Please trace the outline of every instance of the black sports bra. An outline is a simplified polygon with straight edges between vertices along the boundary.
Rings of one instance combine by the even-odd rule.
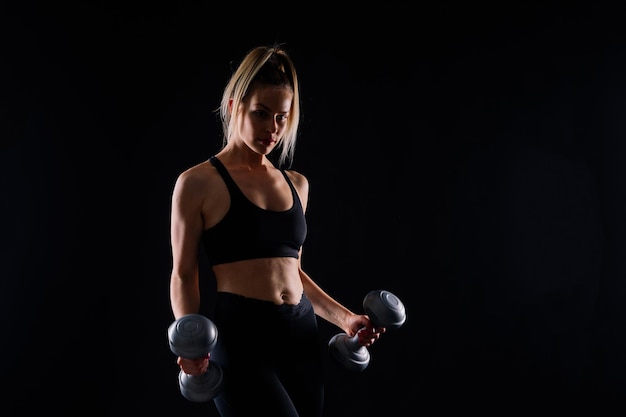
[[[293,203],[287,211],[273,211],[262,209],[248,200],[236,184],[225,167],[217,157],[211,156],[209,160],[222,177],[228,189],[230,196],[230,206],[226,214],[217,224],[202,233],[202,243],[210,264],[214,265],[250,259],[272,257],[292,257],[297,259],[299,250],[304,242],[307,232],[307,225],[300,199],[292,183],[283,169],[281,171],[291,190]]]

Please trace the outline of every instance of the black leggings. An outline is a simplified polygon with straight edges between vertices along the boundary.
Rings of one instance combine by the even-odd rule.
[[[242,417],[268,415],[275,417],[318,417],[322,415],[324,395],[322,361],[318,335],[317,320],[310,302],[303,293],[299,305],[277,305],[271,302],[218,291],[216,299],[214,320],[218,330],[218,343],[211,353],[211,360],[220,365],[224,370],[223,390],[214,400],[217,409],[222,417]]]

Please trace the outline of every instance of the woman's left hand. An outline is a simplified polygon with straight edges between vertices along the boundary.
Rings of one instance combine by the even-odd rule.
[[[379,339],[382,334],[386,332],[386,327],[375,327],[367,315],[355,315],[350,326],[352,332],[351,335],[357,334],[358,338],[358,343],[362,346],[369,347]]]
[[[358,334],[358,341],[360,345],[368,347],[372,345],[376,341],[380,338],[381,334],[385,333],[386,329],[387,328],[381,327],[376,328],[371,325],[369,325],[364,328],[358,331],[357,336]]]

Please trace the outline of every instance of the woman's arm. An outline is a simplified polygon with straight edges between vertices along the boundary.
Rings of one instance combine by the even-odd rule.
[[[197,253],[203,227],[201,211],[202,207],[202,194],[199,189],[203,182],[189,170],[184,172],[177,178],[172,195],[171,210],[171,222],[170,226],[172,258],[172,269],[170,283],[170,299],[172,311],[176,319],[186,314],[198,313],[200,306],[199,275]]]

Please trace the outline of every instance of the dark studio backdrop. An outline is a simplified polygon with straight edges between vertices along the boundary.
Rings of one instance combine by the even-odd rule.
[[[186,2],[27,2],[1,3],[0,112],[1,253],[0,310],[2,314],[1,413],[10,417],[36,410],[99,416],[154,415],[217,416],[211,404],[192,404],[178,394],[176,361],[167,344],[166,329],[172,320],[168,296],[170,266],[169,213],[171,192],[177,173],[217,152],[221,133],[214,113],[231,70],[248,49],[262,43],[283,42],[292,55],[301,75],[303,119],[293,167],[308,176],[311,186],[304,267],[325,290],[356,312],[369,290],[385,289],[399,296],[407,310],[407,322],[372,346],[369,368],[358,374],[343,372],[327,358],[326,415],[441,415],[458,410],[486,415],[510,415],[530,410],[537,414],[586,410],[623,410],[626,388],[626,257],[626,144],[626,47],[620,13],[600,3],[508,2],[506,6],[439,2],[432,6],[387,4],[345,6],[274,4],[224,6]],[[321,321],[322,349],[338,330]],[[211,303],[211,275],[205,271],[205,306]],[[250,340],[250,355],[263,340]],[[264,326],[251,316],[249,326]]]

